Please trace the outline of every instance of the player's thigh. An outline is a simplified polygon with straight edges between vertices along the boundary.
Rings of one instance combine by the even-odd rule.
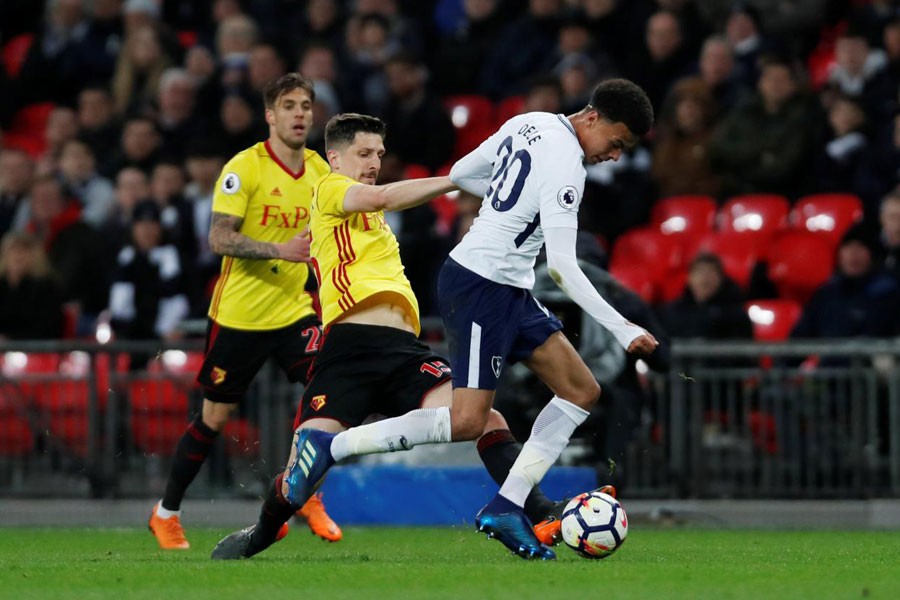
[[[307,385],[311,366],[316,356],[323,338],[322,326],[317,316],[311,315],[277,332],[277,339],[272,352],[276,362],[291,382],[300,382]]]
[[[207,346],[204,361],[197,376],[197,381],[204,389],[204,398],[214,403],[233,404],[241,401],[253,379],[267,359],[271,351],[271,332],[259,331],[246,331],[223,327],[214,322],[210,321],[207,334]]]
[[[553,334],[528,357],[523,362],[552,390],[554,394],[587,410],[595,404],[600,392],[600,387],[589,368],[563,333],[558,331]]]

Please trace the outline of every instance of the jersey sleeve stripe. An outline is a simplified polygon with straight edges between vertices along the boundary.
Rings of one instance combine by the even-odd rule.
[[[356,303],[350,292],[351,282],[347,270],[347,266],[355,260],[355,254],[352,248],[351,236],[349,231],[350,227],[349,221],[345,221],[341,227],[341,237],[343,241],[344,258],[340,265],[340,275],[343,279],[345,288],[345,295],[352,304]]]

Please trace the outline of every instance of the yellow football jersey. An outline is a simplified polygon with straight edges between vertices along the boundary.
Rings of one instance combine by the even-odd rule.
[[[315,151],[307,149],[304,154],[304,166],[300,173],[293,173],[278,159],[267,142],[261,142],[239,153],[226,164],[217,183],[212,211],[237,216],[244,219],[239,232],[257,241],[276,243],[286,242],[304,229],[308,223],[314,184],[331,169]],[[245,330],[271,330],[287,326],[306,316],[315,314],[311,296],[304,290],[309,271],[307,264],[274,259],[236,258],[225,256],[209,309],[209,317],[223,326]]]
[[[383,211],[367,213],[348,213],[343,210],[343,201],[346,191],[358,182],[342,174],[332,173],[319,181],[315,189],[310,225],[312,237],[311,252],[319,284],[324,326],[326,326],[367,299],[377,294],[392,294],[391,301],[403,305],[418,335],[420,328],[418,303],[404,271],[396,238],[385,221]]]

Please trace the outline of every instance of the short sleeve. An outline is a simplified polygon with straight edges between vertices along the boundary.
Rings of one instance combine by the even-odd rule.
[[[245,218],[248,204],[258,186],[259,175],[258,168],[258,162],[253,160],[249,152],[245,152],[236,156],[226,164],[216,184],[213,200],[212,211]]]
[[[578,224],[577,214],[582,199],[586,174],[581,153],[572,147],[560,152],[557,145],[552,152],[542,153],[540,169],[541,178],[537,183],[541,203],[540,214],[542,228],[559,227],[568,227],[577,228]]]
[[[322,216],[331,216],[340,218],[344,218],[349,214],[344,210],[343,201],[347,190],[354,185],[360,185],[360,183],[346,176],[332,173],[323,177],[316,185],[315,194],[315,208]]]

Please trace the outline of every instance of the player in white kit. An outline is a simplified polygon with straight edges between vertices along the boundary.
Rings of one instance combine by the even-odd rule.
[[[548,264],[554,280],[584,311],[610,330],[629,353],[651,354],[658,342],[642,328],[628,322],[603,299],[578,267],[575,254],[577,216],[586,174],[583,164],[616,159],[650,129],[654,117],[646,93],[630,81],[615,78],[598,84],[587,107],[570,116],[531,112],[509,120],[475,150],[455,164],[450,175],[451,182],[484,199],[473,226],[443,265],[439,279],[439,301],[449,341],[453,384],[452,404],[450,410],[412,413],[348,430],[336,436],[318,431],[304,438],[304,449],[310,458],[291,480],[297,502],[308,496],[331,464],[347,456],[409,448],[419,444],[477,439],[485,429],[500,374],[506,364],[522,360],[555,394],[536,419],[533,430],[495,498],[476,515],[476,526],[524,558],[554,559],[554,551],[538,541],[522,508],[528,494],[555,462],[600,395],[600,386],[562,331],[561,323],[531,295],[534,262],[542,245],[546,245]]]

